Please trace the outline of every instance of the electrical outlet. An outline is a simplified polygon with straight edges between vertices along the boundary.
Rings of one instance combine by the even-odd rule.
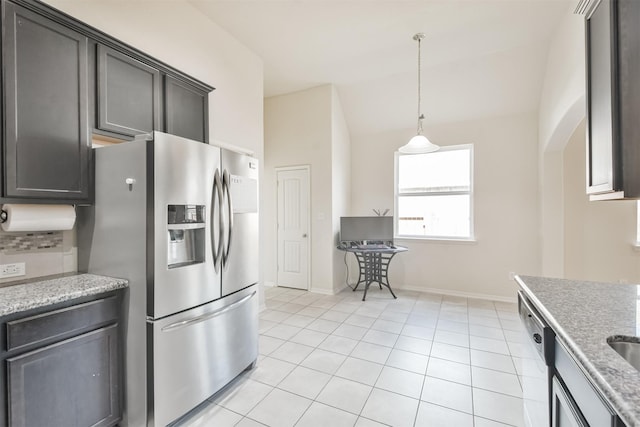
[[[6,278],[22,276],[26,275],[25,262],[20,262],[22,263],[18,263],[6,264],[0,265],[0,278]]]

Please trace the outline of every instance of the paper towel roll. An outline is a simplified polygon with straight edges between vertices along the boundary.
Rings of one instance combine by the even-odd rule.
[[[1,224],[1,228],[5,231],[11,232],[28,231],[40,231],[69,230],[73,228],[76,216],[74,206],[70,205],[42,205],[20,204],[5,204],[1,207],[7,214],[7,220]]]

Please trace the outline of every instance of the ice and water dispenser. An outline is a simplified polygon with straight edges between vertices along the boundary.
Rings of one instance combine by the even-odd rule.
[[[168,235],[167,256],[168,269],[170,269],[204,262],[205,258],[205,205],[168,205],[168,212],[167,231]]]

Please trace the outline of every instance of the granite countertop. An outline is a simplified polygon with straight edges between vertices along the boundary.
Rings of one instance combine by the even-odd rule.
[[[607,344],[607,337],[618,335],[625,336],[632,340],[640,335],[640,285],[613,284],[522,276],[517,276],[516,280],[527,296],[554,330],[594,385],[598,387],[625,424],[629,427],[640,426],[640,372],[634,368]]]
[[[97,294],[127,287],[128,280],[88,274],[76,274],[68,276],[61,276],[53,278],[37,278],[30,281],[21,281],[15,284],[3,284],[0,288],[0,316],[3,316],[27,310],[50,305],[78,298]]]

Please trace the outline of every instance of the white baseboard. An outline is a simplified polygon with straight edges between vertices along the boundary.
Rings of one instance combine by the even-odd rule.
[[[315,293],[325,295],[329,295],[331,296],[336,294],[333,290],[321,288],[319,288],[315,287],[317,288],[312,288],[308,291]]]
[[[512,303],[516,303],[518,298],[514,295],[513,297],[509,297],[480,293],[467,292],[448,289],[412,286],[393,286],[392,289],[421,292],[425,292],[451,296],[471,298]],[[341,288],[335,290],[323,288],[312,287],[309,292],[330,296],[335,295],[345,290],[353,290],[344,283]],[[277,286],[275,282],[264,282],[263,286],[268,287],[275,287]]]
[[[509,297],[494,295],[479,293],[466,292],[447,289],[418,287],[412,286],[394,286],[393,289],[422,292],[426,292],[444,295],[479,299],[512,303],[517,303],[517,297],[514,295],[513,297]]]

